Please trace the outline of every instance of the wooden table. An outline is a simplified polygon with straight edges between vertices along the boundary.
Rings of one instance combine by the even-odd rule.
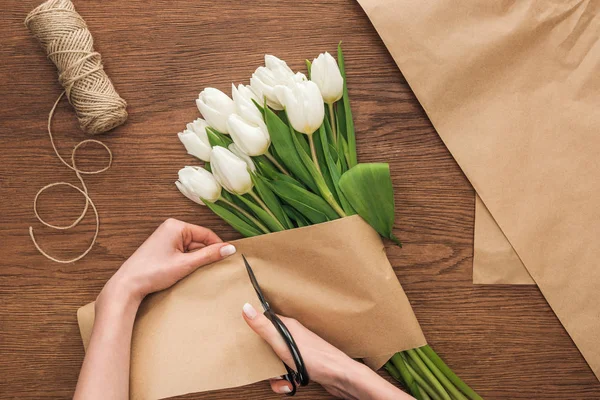
[[[225,239],[238,238],[236,233],[208,211],[186,200],[173,186],[178,168],[197,162],[185,153],[175,134],[199,114],[193,101],[206,85],[229,91],[231,82],[246,82],[267,52],[287,60],[293,69],[304,70],[304,60],[326,50],[334,52],[338,40],[344,40],[349,87],[358,135],[359,160],[391,162],[397,205],[396,231],[405,247],[388,246],[388,254],[430,343],[458,373],[486,399],[600,399],[600,385],[536,287],[474,286],[471,282],[474,210],[474,191],[443,144],[360,6],[352,0],[296,1],[76,1],[77,10],[85,17],[120,95],[128,101],[130,117],[127,124],[100,138],[114,151],[114,167],[102,174],[85,178],[99,211],[102,224],[96,246],[86,258],[72,265],[50,262],[37,253],[27,233],[32,224],[43,248],[60,257],[72,257],[86,248],[92,237],[94,222],[91,212],[80,226],[65,233],[42,227],[33,216],[32,202],[37,189],[56,180],[77,184],[76,178],[53,154],[45,128],[48,111],[61,90],[54,67],[22,24],[26,15],[39,1],[5,1],[0,29],[0,146],[0,398],[65,398],[72,395],[83,355],[75,314],[78,307],[94,299],[104,283],[161,221],[170,216],[213,228]],[[75,192],[58,188],[41,196],[40,213],[53,223],[67,223],[77,217],[84,200]],[[64,100],[59,106],[54,125],[60,151],[67,159],[74,145],[83,139],[70,106]],[[186,396],[194,399],[277,398],[263,381],[243,388]],[[90,145],[81,151],[80,166],[91,169],[105,164],[102,150]],[[318,385],[310,385],[298,398],[330,398]]]

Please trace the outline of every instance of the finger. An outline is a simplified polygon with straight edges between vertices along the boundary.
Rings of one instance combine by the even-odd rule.
[[[183,254],[186,261],[186,265],[192,269],[192,271],[200,267],[220,260],[230,256],[236,252],[236,248],[232,245],[228,243],[221,243],[223,242],[209,245],[194,251]]]
[[[221,243],[222,241],[218,235],[211,230],[207,228],[196,225],[185,223],[183,230],[183,234],[184,246],[188,246],[190,244],[194,242],[198,243],[202,243],[208,246],[212,244]]]
[[[269,380],[271,388],[274,392],[280,394],[284,394],[291,393],[292,390],[291,383],[284,379],[271,379]]]
[[[269,319],[265,317],[262,313],[258,313],[254,307],[251,304],[247,303],[243,305],[243,317],[252,330],[264,339],[273,349],[278,356],[288,365],[293,365],[293,360],[286,343]]]
[[[188,252],[191,251],[198,250],[198,249],[206,247],[205,243],[193,242],[187,246],[187,250]]]

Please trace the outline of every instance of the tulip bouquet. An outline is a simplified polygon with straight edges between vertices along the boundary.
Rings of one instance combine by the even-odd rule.
[[[265,65],[257,68],[250,79],[250,85],[232,85],[232,98],[217,89],[205,88],[195,102],[204,119],[199,118],[189,124],[178,135],[188,153],[205,162],[204,167],[189,166],[180,170],[176,187],[189,199],[210,209],[243,235],[248,237],[320,223],[351,215],[358,214],[381,235],[400,244],[392,232],[394,220],[394,201],[389,166],[384,163],[357,163],[354,125],[347,91],[343,53],[338,45],[338,62],[327,52],[307,64],[308,75],[293,72],[284,61],[270,55],[265,55]],[[454,374],[428,345],[395,354],[385,365],[386,370],[418,399],[449,400],[481,399],[478,395]]]

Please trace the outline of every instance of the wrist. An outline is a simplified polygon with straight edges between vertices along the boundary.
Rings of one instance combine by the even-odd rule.
[[[117,272],[105,285],[97,298],[95,308],[97,314],[117,314],[121,315],[124,313],[136,313],[143,298],[143,297],[133,284],[126,279],[122,278]]]

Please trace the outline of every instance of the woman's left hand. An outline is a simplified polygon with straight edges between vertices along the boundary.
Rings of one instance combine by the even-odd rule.
[[[107,283],[97,299],[96,308],[101,307],[105,300],[119,298],[138,304],[148,294],[168,288],[200,267],[219,260],[235,253],[236,249],[233,245],[224,242],[210,229],[190,224],[174,219],[168,219],[158,227],[154,233],[146,240],[120,268]]]
[[[94,326],[74,396],[75,400],[128,399],[129,392],[130,347],[135,316],[142,300],[148,294],[168,288],[203,265],[217,261],[235,253],[235,247],[222,241],[215,233],[208,229],[173,219],[168,219],[138,248],[105,285],[96,301]]]

